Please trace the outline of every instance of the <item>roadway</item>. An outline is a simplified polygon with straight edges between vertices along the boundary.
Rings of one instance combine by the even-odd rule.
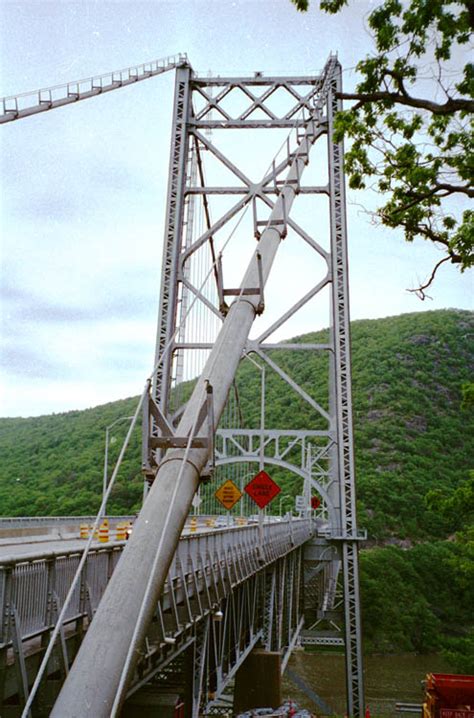
[[[30,558],[41,553],[56,554],[66,551],[83,551],[87,541],[76,538],[56,540],[45,540],[43,536],[41,541],[35,541],[33,536],[28,542],[15,543],[16,539],[12,539],[12,543],[2,543],[0,546],[0,562],[9,559],[14,558],[18,559],[23,558]],[[105,545],[109,545],[116,542],[110,542],[103,544],[98,541],[93,541],[91,545],[95,548]]]
[[[0,539],[0,562],[13,559],[30,558],[42,554],[59,554],[65,551],[82,551],[86,544],[86,539],[79,539],[79,531],[64,535],[59,539],[57,530],[50,535],[46,534],[25,536],[21,537],[15,536],[10,537],[3,535]],[[186,536],[195,533],[200,534],[213,531],[230,530],[237,527],[211,526],[205,525],[205,517],[200,517],[200,524],[193,530],[188,520],[181,535]],[[121,545],[123,541],[115,541],[115,529],[111,528],[109,541],[105,542],[94,540],[91,545],[95,549],[112,545]]]

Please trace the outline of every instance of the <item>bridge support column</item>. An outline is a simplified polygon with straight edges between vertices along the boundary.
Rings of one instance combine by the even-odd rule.
[[[279,652],[271,652],[257,647],[249,655],[237,672],[235,681],[233,710],[234,714],[258,707],[269,707],[276,708],[281,705],[281,656]]]

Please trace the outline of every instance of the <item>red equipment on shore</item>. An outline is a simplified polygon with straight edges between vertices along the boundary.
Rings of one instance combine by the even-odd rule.
[[[427,674],[425,689],[426,693],[423,708],[423,718],[474,718],[474,676],[437,673]]]

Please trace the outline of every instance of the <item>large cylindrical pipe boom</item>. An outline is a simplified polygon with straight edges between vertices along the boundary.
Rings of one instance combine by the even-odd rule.
[[[90,716],[107,718],[115,714],[114,703],[118,693],[122,702],[139,656],[138,650],[143,642],[162,590],[203,469],[208,459],[208,449],[191,448],[183,464],[186,452],[182,449],[169,450],[163,458],[147,499],[134,526],[134,530],[104,594],[95,616],[51,714],[52,718],[66,718]],[[216,425],[221,415],[260,302],[260,293],[247,295],[242,293],[232,304],[200,378],[190,399],[176,432],[176,436],[187,436],[193,429],[205,395],[205,381],[213,386],[214,413]],[[242,291],[260,287],[260,274],[266,282],[285,227],[285,219],[291,208],[311,145],[321,132],[315,120],[310,120],[290,166],[286,183],[282,187],[258,246],[261,263],[259,270],[257,254],[253,254],[241,286]],[[128,661],[127,676],[122,675]],[[129,662],[131,644],[134,650]]]

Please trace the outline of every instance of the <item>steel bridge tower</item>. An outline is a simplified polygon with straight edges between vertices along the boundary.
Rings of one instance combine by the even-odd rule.
[[[328,645],[345,644],[346,656],[348,715],[362,715],[364,710],[358,566],[358,543],[363,536],[357,529],[353,444],[346,214],[342,144],[334,139],[334,115],[340,108],[341,68],[336,58],[331,56],[322,74],[311,77],[266,77],[257,72],[254,77],[197,77],[187,63],[177,68],[156,354],[156,370],[146,413],[143,463],[146,479],[151,484],[163,450],[184,444],[170,438],[162,419],[174,426],[182,411],[181,383],[199,373],[233,296],[257,295],[256,313],[264,312],[265,300],[261,276],[258,287],[242,290],[226,285],[225,275],[248,246],[248,234],[258,241],[265,230],[273,229],[286,244],[301,242],[315,259],[313,277],[305,292],[243,346],[242,361],[251,357],[261,374],[262,401],[259,426],[243,427],[241,417],[218,428],[211,456],[200,478],[208,478],[214,466],[275,466],[295,473],[304,480],[307,492],[313,489],[323,498],[323,523],[316,540],[307,547],[306,580],[307,629],[303,633],[302,643]],[[295,429],[265,427],[265,369],[287,385],[313,420]],[[291,322],[300,311],[309,308],[316,320],[322,313],[311,301],[322,296],[330,316],[330,330],[323,344],[304,340],[272,342],[270,337],[289,321],[286,334],[292,331]],[[284,136],[282,145],[258,180],[251,179],[238,160],[254,134],[270,136]],[[286,370],[281,358],[297,352],[304,362],[309,353],[318,353],[325,368],[327,382],[326,397],[314,375],[302,387]],[[290,180],[282,177],[296,155],[309,123],[317,156],[318,184],[303,183],[301,168]],[[270,213],[288,182],[303,201],[303,214],[314,230],[310,233],[292,216],[283,196],[282,211],[277,219]],[[247,209],[247,245],[244,239],[226,267],[228,232],[231,237]],[[316,630],[325,623],[335,626],[338,576],[341,567],[344,634]],[[192,320],[199,308],[207,321]],[[309,143],[303,161],[310,164]],[[198,214],[202,217],[199,228],[194,220]],[[195,268],[200,265],[206,269],[199,274]]]
[[[0,124],[85,99],[176,69],[176,78],[155,367],[143,404],[143,469],[146,481],[144,505],[123,555],[109,582],[51,715],[65,718],[90,694],[92,714],[118,715],[153,618],[189,511],[213,495],[212,483],[228,473],[243,482],[254,466],[299,476],[305,512],[313,490],[323,499],[315,536],[308,544],[305,534],[305,627],[302,643],[345,644],[349,716],[364,714],[358,564],[358,544],[362,536],[357,528],[352,423],[346,212],[342,144],[334,139],[334,116],[341,108],[341,67],[332,55],[320,75],[294,77],[196,77],[184,54],[96,78],[34,93],[28,106],[23,96],[2,99]],[[260,377],[259,409],[246,420],[238,395],[239,371],[248,366]],[[284,571],[273,575],[264,611],[276,613],[286,600],[299,622],[299,601],[288,600]],[[328,310],[330,329],[322,340],[306,335],[282,341],[296,332],[301,314],[313,324],[322,319],[321,307]],[[263,562],[273,563],[263,545],[253,556],[255,602]],[[266,396],[273,392],[284,405],[279,426],[266,410]],[[344,629],[339,634],[321,630],[324,625],[337,626],[337,609],[341,584]],[[304,371],[292,377],[292,356]],[[249,581],[241,604],[250,605]],[[290,560],[295,578],[299,573],[299,562]],[[273,626],[275,616],[264,615],[266,626]],[[284,256],[280,271],[275,261],[277,254]],[[172,608],[179,619],[172,585]],[[247,270],[242,260],[250,254]],[[262,159],[268,164],[256,169]]]

